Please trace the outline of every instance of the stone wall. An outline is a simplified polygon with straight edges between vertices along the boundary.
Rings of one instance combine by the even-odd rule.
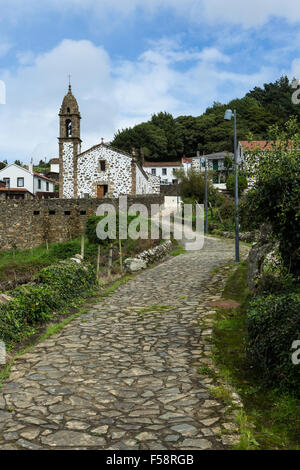
[[[95,198],[97,194],[97,185],[107,185],[109,196],[118,197],[123,194],[132,194],[133,190],[135,194],[135,185],[133,185],[132,170],[132,157],[126,155],[100,144],[94,147],[78,156],[77,172],[78,186],[78,197],[83,197],[85,193]],[[105,171],[101,171],[99,164],[100,160],[106,161],[106,166]]]
[[[127,272],[136,272],[147,268],[151,264],[162,259],[169,253],[172,248],[172,240],[167,240],[166,242],[151,249],[144,251],[135,257],[133,258],[127,258],[124,262],[124,267]]]
[[[84,229],[88,217],[94,216],[99,205],[106,203],[111,203],[118,209],[119,200],[115,198],[105,198],[101,199],[72,199],[24,200],[0,201],[0,250],[9,250],[15,247],[19,249],[26,249],[35,247],[44,243],[47,238],[49,243],[66,241],[80,235]],[[139,196],[128,196],[127,201],[129,206],[136,203],[144,204],[147,208],[150,215],[151,204],[163,204],[164,200],[163,196],[159,195],[141,195]]]
[[[160,185],[160,193],[164,195],[165,196],[178,196],[179,194],[179,185],[175,184],[171,184],[173,185]]]
[[[150,175],[152,174],[148,173],[148,180],[149,188],[149,192],[153,194],[159,194],[160,192],[160,177],[158,176]]]

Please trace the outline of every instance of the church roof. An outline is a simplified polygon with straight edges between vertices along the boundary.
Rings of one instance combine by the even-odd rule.
[[[60,110],[60,114],[79,114],[79,109],[77,101],[75,97],[72,92],[71,85],[69,85],[69,89],[63,100],[62,105]]]

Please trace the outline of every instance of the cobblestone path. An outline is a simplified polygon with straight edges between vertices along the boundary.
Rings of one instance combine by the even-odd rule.
[[[202,327],[202,321],[213,313],[206,303],[219,298],[226,269],[212,277],[210,271],[233,260],[234,248],[231,242],[208,238],[203,250],[174,257],[161,264],[138,275],[91,308],[88,313],[75,320],[54,336],[36,346],[16,361],[9,378],[3,385],[0,395],[0,449],[120,449],[129,450],[148,449],[152,450],[175,449],[225,449],[231,440],[221,437],[220,429],[231,429],[231,424],[227,422],[226,407],[210,394],[211,379],[199,374],[199,368],[208,362],[210,330]]]

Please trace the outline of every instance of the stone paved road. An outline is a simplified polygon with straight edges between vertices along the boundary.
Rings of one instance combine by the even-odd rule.
[[[234,250],[232,242],[206,239],[204,249],[198,252],[191,252],[170,259],[153,269],[149,269],[122,286],[111,295],[92,307],[89,312],[71,323],[58,334],[39,344],[27,354],[18,359],[0,394],[0,449],[122,449],[126,450],[149,449],[224,449],[224,442],[220,438],[220,430],[227,425],[224,405],[210,395],[209,389],[211,381],[198,373],[200,365],[204,365],[210,347],[205,337],[211,332],[201,330],[202,315],[207,314],[206,301],[219,298],[220,287],[210,280],[211,270],[232,260]]]

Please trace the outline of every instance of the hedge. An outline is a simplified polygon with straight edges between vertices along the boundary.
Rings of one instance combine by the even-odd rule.
[[[44,268],[38,275],[37,280],[40,284],[28,285],[17,288],[9,293],[13,297],[10,302],[0,305],[0,340],[8,343],[20,341],[30,334],[34,332],[36,325],[45,322],[54,318],[54,314],[62,310],[65,306],[70,306],[81,297],[87,295],[95,283],[95,274],[93,268],[89,265],[80,265],[73,262],[61,262],[60,264]]]
[[[259,297],[252,301],[247,316],[246,326],[247,330],[246,341],[246,348],[248,360],[260,374],[266,383],[278,386],[282,388],[290,388],[295,390],[299,395],[300,389],[300,365],[294,365],[292,362],[292,355],[294,351],[291,349],[293,342],[300,339],[300,293],[290,293],[283,295],[270,295],[266,297]]]

